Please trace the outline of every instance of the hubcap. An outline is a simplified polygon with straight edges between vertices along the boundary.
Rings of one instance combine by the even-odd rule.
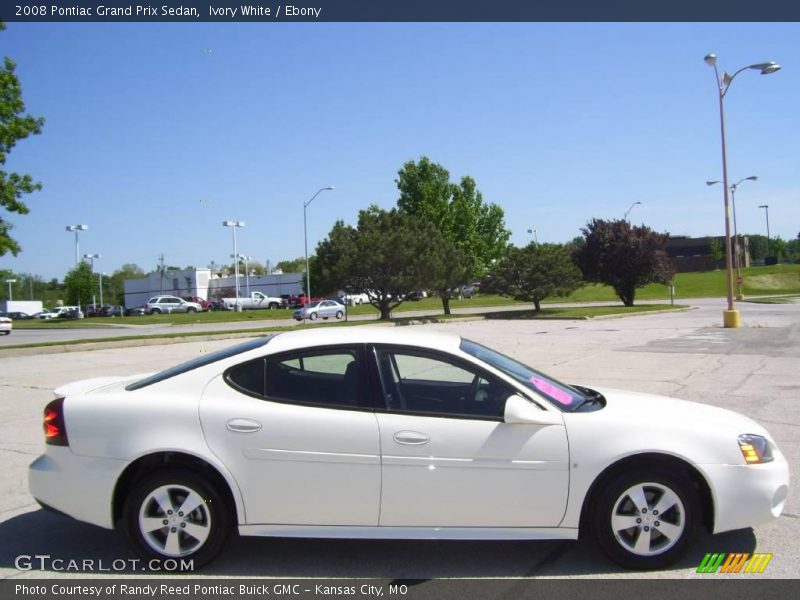
[[[203,545],[209,536],[211,524],[211,516],[203,499],[197,492],[186,486],[174,484],[157,487],[143,500],[139,513],[139,528],[147,544],[159,554],[175,557],[185,556],[195,552]]]
[[[628,551],[639,556],[653,556],[663,553],[676,544],[685,530],[685,509],[678,495],[671,489],[660,483],[636,483],[621,494],[615,503],[611,516],[611,527],[617,541]]]

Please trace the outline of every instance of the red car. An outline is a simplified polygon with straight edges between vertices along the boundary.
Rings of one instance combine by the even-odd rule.
[[[194,302],[200,304],[204,312],[215,310],[212,302],[203,299],[199,297],[190,297],[186,296],[181,298],[189,302]]]

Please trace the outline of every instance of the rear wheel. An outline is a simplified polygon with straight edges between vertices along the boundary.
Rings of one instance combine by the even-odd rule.
[[[152,310],[151,308],[150,314],[161,314],[162,312],[160,308],[153,308]]]
[[[278,308],[278,304],[274,302],[271,302],[268,307],[271,310],[275,310]]]
[[[205,479],[191,471],[180,469],[164,469],[144,478],[136,483],[123,508],[124,527],[130,541],[139,554],[146,558],[169,559],[181,558],[192,559],[194,568],[200,567],[213,559],[221,549],[227,536],[229,525],[229,515],[222,497]]]
[[[340,319],[339,320],[343,318],[343,312],[341,311],[337,311],[335,317],[336,315],[336,319]]]
[[[310,314],[308,318],[311,320],[315,320],[319,317],[318,316],[316,312],[314,312]]]
[[[604,487],[597,499],[593,515],[594,534],[601,548],[612,560],[625,567],[636,569],[654,569],[666,567],[678,560],[688,547],[693,536],[695,523],[699,515],[699,503],[691,482],[684,475],[656,468],[640,468],[621,475]]]
[[[187,313],[193,313],[197,312],[197,309],[193,307],[188,307],[187,309]]]

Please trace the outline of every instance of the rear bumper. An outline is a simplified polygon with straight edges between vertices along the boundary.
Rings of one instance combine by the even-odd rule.
[[[48,446],[46,453],[37,458],[29,467],[29,490],[36,501],[49,509],[65,514],[78,520],[83,521],[109,529],[114,528],[112,509],[113,492],[119,476],[127,465],[124,461],[76,456],[68,447]]]
[[[715,515],[713,532],[717,533],[756,526],[777,518],[783,511],[789,491],[789,467],[783,456],[778,454],[772,462],[758,465],[700,465],[711,483]]]

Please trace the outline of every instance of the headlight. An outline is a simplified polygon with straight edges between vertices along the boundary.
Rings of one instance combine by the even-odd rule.
[[[753,434],[743,434],[738,437],[738,443],[743,456],[746,463],[753,464],[771,462],[773,459],[769,442],[765,437]]]

